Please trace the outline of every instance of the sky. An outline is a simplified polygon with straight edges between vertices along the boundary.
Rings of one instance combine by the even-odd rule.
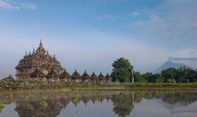
[[[135,70],[143,73],[153,71],[163,64],[170,56],[177,57],[197,57],[197,6],[197,0],[0,0],[0,77],[4,77],[10,74],[15,75],[15,67],[26,52],[32,51],[34,47],[37,48],[41,39],[46,50],[48,50],[51,55],[55,54],[57,59],[60,61],[62,66],[71,74],[76,69],[81,73],[87,70],[89,74],[94,71],[97,73],[102,72],[105,74],[110,73],[112,68],[111,64],[118,58],[123,57],[129,59]]]

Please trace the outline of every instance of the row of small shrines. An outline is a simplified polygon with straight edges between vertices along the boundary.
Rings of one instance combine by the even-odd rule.
[[[112,81],[112,77],[107,73],[105,76],[101,73],[97,76],[94,72],[90,75],[85,71],[81,76],[75,69],[75,72],[71,75],[67,72],[64,70],[64,71],[61,75],[57,75],[54,71],[49,72],[47,75],[45,75],[41,72],[38,70],[37,70],[31,74],[30,79],[34,79],[35,81],[35,79],[40,80],[40,79],[45,80],[60,81],[59,80],[63,81],[62,80],[66,82],[110,82]]]

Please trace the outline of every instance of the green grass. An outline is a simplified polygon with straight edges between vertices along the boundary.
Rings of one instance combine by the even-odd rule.
[[[173,87],[180,88],[178,87],[182,88],[180,87],[187,88],[197,88],[197,83],[136,83],[132,86],[134,87]],[[129,85],[131,86],[133,85]]]
[[[4,108],[4,104],[3,101],[0,100],[0,111]]]
[[[45,109],[48,105],[48,104],[45,98],[43,96],[39,102],[40,107],[43,109]]]

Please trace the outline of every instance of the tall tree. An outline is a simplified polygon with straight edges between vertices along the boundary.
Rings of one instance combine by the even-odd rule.
[[[112,65],[113,68],[112,73],[111,75],[113,79],[112,79],[113,81],[126,82],[130,82],[131,80],[132,72],[131,72],[133,68],[133,67],[130,63],[128,59],[122,58],[120,58],[115,61],[114,62]]]
[[[178,80],[179,76],[178,77],[179,73],[178,75],[178,70],[174,68],[169,68],[167,69],[162,71],[161,73],[162,75],[165,79],[164,81],[166,82],[170,82],[176,80]]]
[[[143,74],[143,76],[146,82],[152,82],[153,83],[158,82],[159,77],[160,79],[160,74],[155,74],[147,72],[148,73]]]
[[[135,72],[134,74],[135,82],[145,82],[145,81],[144,77],[139,73],[141,72]]]

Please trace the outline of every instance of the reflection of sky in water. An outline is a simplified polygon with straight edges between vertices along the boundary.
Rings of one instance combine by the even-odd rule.
[[[161,104],[160,101],[154,100],[156,99],[152,100],[143,99],[140,103],[136,104],[135,103],[135,107],[132,111],[131,116],[134,117],[196,117],[197,115],[197,102],[195,102],[186,106],[181,105],[177,106],[171,110],[171,109],[164,105],[162,105],[167,103],[162,102]]]
[[[159,94],[153,93],[132,93],[128,92],[116,93],[107,92],[101,93],[79,93],[81,94],[76,93],[72,94],[68,93],[67,94],[50,92],[45,94],[40,93],[32,94],[30,93],[26,95],[22,94],[17,95],[17,94],[6,93],[5,95],[0,94],[0,99],[4,101],[5,106],[0,113],[0,117],[18,117],[20,114],[20,117],[29,117],[33,116],[44,117],[78,117],[110,117],[119,116],[126,117],[124,116],[141,117],[197,117],[197,92],[189,93],[183,93],[183,92],[168,94],[163,93]],[[42,105],[45,105],[44,108],[40,104],[42,99]]]
[[[15,111],[16,104],[15,103],[11,103],[11,104],[6,105],[4,109],[1,111],[0,116],[1,117],[15,117],[19,114]]]
[[[88,102],[87,105],[86,105],[81,102],[80,102],[78,106],[76,107],[72,104],[67,105],[67,108],[62,110],[60,115],[57,117],[62,117],[66,116],[71,117],[113,117],[116,115],[113,112],[112,106],[113,108],[112,102],[110,101],[103,100],[102,104],[101,102],[95,102],[95,104],[91,103],[93,102]]]

